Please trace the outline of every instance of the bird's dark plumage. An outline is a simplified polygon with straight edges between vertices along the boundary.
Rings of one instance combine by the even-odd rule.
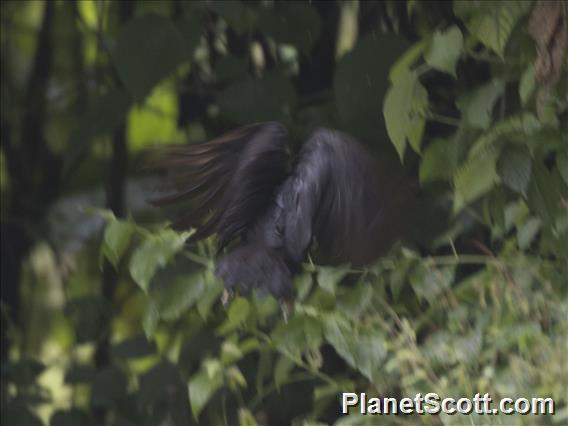
[[[270,122],[251,125],[231,132],[217,139],[203,144],[168,148],[162,166],[170,172],[176,189],[174,194],[153,201],[157,205],[165,205],[191,199],[197,206],[179,220],[178,227],[196,227],[195,239],[203,238],[214,233],[218,235],[220,257],[217,262],[216,272],[227,288],[246,293],[254,289],[287,298],[292,293],[292,275],[298,268],[312,246],[317,245],[320,258],[329,263],[350,262],[354,264],[364,264],[376,258],[382,246],[380,231],[383,220],[383,198],[377,175],[377,167],[372,158],[357,141],[342,133],[326,129],[316,130],[303,146],[295,159],[291,156],[286,128],[277,123]]]

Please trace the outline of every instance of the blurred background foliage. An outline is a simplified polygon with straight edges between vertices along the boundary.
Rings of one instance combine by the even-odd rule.
[[[3,425],[149,424],[376,425],[379,419],[339,415],[338,393],[346,390],[393,397],[429,392],[458,397],[488,392],[493,397],[553,397],[557,403],[554,417],[520,416],[391,416],[380,418],[380,424],[565,424],[568,420],[568,307],[567,296],[568,222],[568,183],[566,9],[565,2],[489,1],[447,2],[387,1],[382,2],[162,1],[119,2],[89,1],[4,1],[1,5],[1,68],[2,322],[1,414]],[[162,144],[202,142],[240,125],[263,120],[282,120],[298,145],[318,126],[337,128],[357,136],[380,160],[385,184],[397,194],[405,181],[413,196],[385,207],[392,216],[406,217],[403,235],[386,256],[364,270],[308,264],[297,278],[294,314],[285,322],[277,302],[271,298],[237,297],[226,307],[220,301],[223,286],[213,276],[213,241],[185,245],[188,233],[176,233],[166,226],[172,216],[148,207],[146,200],[159,186],[159,178],[145,173],[142,158],[149,147]]]

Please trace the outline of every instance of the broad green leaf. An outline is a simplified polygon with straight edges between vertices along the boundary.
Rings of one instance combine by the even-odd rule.
[[[354,315],[365,311],[372,301],[373,289],[372,284],[367,281],[361,281],[355,286],[351,286],[339,289],[337,296],[337,307],[347,315]]]
[[[554,173],[549,172],[545,165],[540,162],[535,162],[532,169],[532,173],[527,193],[528,199],[528,204],[531,210],[538,215],[543,222],[543,225],[548,225],[554,222],[555,218],[560,206],[561,198],[561,194],[558,182]]]
[[[536,236],[541,227],[541,221],[537,218],[532,217],[527,220],[524,224],[517,228],[517,242],[520,249],[524,251],[528,248]]]
[[[469,153],[469,157],[472,158],[482,154],[485,150],[494,148],[495,142],[503,139],[507,136],[519,136],[525,140],[527,136],[531,135],[541,128],[541,125],[537,118],[531,113],[524,113],[508,117],[494,125],[490,130],[486,132],[478,139],[474,142]]]
[[[414,72],[409,72],[397,79],[389,89],[385,97],[383,112],[389,137],[397,151],[401,160],[403,160],[406,144],[408,142],[416,152],[420,152],[420,147],[425,121],[425,116],[428,105],[428,95],[426,90],[420,83]]]
[[[528,184],[531,176],[532,160],[529,150],[523,146],[508,146],[501,152],[497,167],[498,173],[503,183],[513,190],[521,194],[525,195]]]
[[[150,291],[150,296],[155,303],[159,313],[160,318],[167,320],[174,320],[178,318],[198,301],[206,289],[202,272],[179,276],[168,282],[155,288]]]
[[[235,325],[239,325],[243,323],[246,319],[250,311],[250,307],[249,303],[245,298],[241,297],[237,297],[232,302],[228,312],[228,318],[231,324]]]
[[[305,299],[310,292],[313,282],[312,276],[310,272],[303,272],[302,274],[298,275],[294,278],[294,287],[296,290],[296,300],[301,301],[305,300]]]
[[[193,416],[197,419],[199,415],[208,402],[218,389],[220,389],[223,384],[223,375],[221,369],[210,369],[210,371],[203,367],[200,371],[192,376],[188,384],[188,388],[189,398]]]
[[[351,326],[344,318],[337,315],[329,315],[325,318],[324,327],[324,334],[326,339],[334,348],[339,355],[352,366],[356,366],[353,341],[354,339],[353,330]]]
[[[424,151],[420,165],[419,174],[420,182],[424,183],[441,180],[448,180],[451,178],[456,166],[457,158],[457,147],[453,140],[435,139],[428,146]]]
[[[333,84],[335,102],[343,130],[348,132],[356,137],[373,141],[385,139],[386,135],[385,119],[381,113],[385,95],[389,86],[389,75],[390,67],[406,50],[408,46],[407,42],[400,37],[390,34],[370,35],[360,39],[352,50],[343,56],[337,64]]]
[[[445,31],[437,31],[435,32],[429,45],[424,54],[424,58],[427,64],[433,68],[450,74],[456,78],[455,66],[462,52],[463,44],[463,37],[459,28],[454,25],[449,28]]]
[[[494,80],[464,94],[457,100],[457,104],[462,113],[462,119],[471,126],[486,129],[490,126],[491,122],[493,108],[495,103],[504,92],[504,82],[500,80]]]
[[[410,275],[410,282],[414,291],[419,298],[424,299],[434,305],[440,296],[444,291],[448,290],[454,281],[455,269],[454,265],[438,267],[421,262],[418,267],[414,269]]]
[[[300,309],[287,323],[279,323],[274,329],[271,336],[277,347],[299,354],[301,350],[316,348],[320,345],[322,338],[322,326],[316,311],[311,314],[305,309]]]
[[[454,189],[454,197],[453,210],[456,214],[467,205],[491,190],[494,184],[498,181],[498,177],[496,167],[497,156],[495,150],[487,150],[472,158],[469,158],[466,163],[459,167],[455,174],[453,179]]]
[[[454,7],[455,14],[465,20],[466,25],[471,34],[487,47],[495,52],[502,58],[504,58],[504,53],[510,36],[520,18],[525,15],[531,6],[531,2],[521,1],[489,1],[477,3],[473,2],[455,2]],[[465,5],[462,3],[471,3],[471,5]]]
[[[350,268],[349,264],[339,266],[333,267],[323,266],[319,266],[317,276],[317,282],[319,286],[334,295],[338,284],[349,272]]]
[[[258,426],[258,424],[252,412],[249,410],[245,408],[239,408],[238,414],[239,422],[239,426]]]
[[[389,74],[389,80],[391,84],[398,80],[401,76],[405,76],[411,69],[414,64],[423,53],[427,45],[427,39],[422,39],[416,43],[405,52],[394,64],[391,68]]]
[[[190,58],[190,54],[186,51],[184,37],[172,21],[165,17],[153,15],[147,15],[132,19],[123,27],[118,35],[116,44],[112,50],[112,58],[120,78],[135,100],[142,101],[155,85],[168,75],[173,74],[177,67],[185,60]]]
[[[129,244],[132,236],[135,230],[135,226],[131,223],[132,222],[114,219],[108,223],[105,229],[103,240],[103,253],[116,269],[118,263]]]
[[[173,80],[168,82],[155,88],[144,101],[142,105],[133,107],[128,116],[128,141],[130,149],[135,152],[146,146],[154,145],[158,142],[178,143],[185,142],[186,134],[177,126],[178,116],[178,95],[173,85]]]
[[[519,96],[521,100],[522,105],[525,106],[534,92],[536,87],[536,82],[534,72],[534,65],[530,64],[523,73],[520,80],[519,85]]]
[[[371,381],[375,380],[378,373],[387,353],[385,345],[384,337],[378,330],[364,330],[357,335],[347,320],[337,315],[328,315],[325,320],[324,327],[325,339],[332,345],[336,351],[348,364],[357,369]]]
[[[290,373],[294,367],[294,363],[286,356],[281,356],[276,363],[274,370],[274,383],[277,389],[279,390],[281,386],[287,382],[288,377]]]
[[[204,319],[206,319],[213,304],[218,301],[223,291],[223,284],[221,280],[217,279],[213,275],[209,270],[206,274],[210,277],[206,281],[205,290],[198,300],[197,305],[197,310],[200,316]]]
[[[183,248],[186,239],[189,237],[190,233],[183,233],[179,234],[171,229],[165,229],[156,234],[149,236],[134,252],[130,260],[129,268],[132,278],[141,288],[144,292],[148,292],[150,282],[155,273],[159,268],[163,267],[172,259],[175,254]]]
[[[159,312],[157,307],[155,303],[151,300],[149,300],[146,305],[142,322],[144,333],[149,340],[154,334],[158,324],[159,318]]]

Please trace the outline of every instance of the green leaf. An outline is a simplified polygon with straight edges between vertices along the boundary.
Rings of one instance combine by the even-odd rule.
[[[317,274],[317,282],[319,286],[334,295],[339,282],[349,273],[350,268],[349,264],[339,266],[334,267],[326,266],[319,266]]]
[[[160,319],[169,320],[174,320],[178,318],[198,301],[205,290],[204,278],[202,273],[198,272],[188,276],[187,275],[175,277],[172,281],[153,289],[150,294],[154,301],[159,312]]]
[[[428,48],[424,54],[424,58],[427,64],[432,67],[441,71],[446,72],[456,77],[455,66],[462,52],[463,44],[463,36],[460,30],[457,26],[453,25],[445,31],[436,31]]]
[[[464,18],[467,27],[471,34],[487,47],[495,52],[502,58],[510,36],[518,21],[528,11],[532,4],[530,2],[522,1],[489,1],[480,3],[470,2],[471,5],[463,5],[468,2],[458,2],[454,3],[454,11],[459,17]]]
[[[207,318],[208,313],[215,302],[218,301],[223,291],[223,285],[222,281],[218,279],[213,275],[211,271],[207,271],[206,274],[205,290],[203,294],[200,297],[197,303],[197,310],[199,314],[203,319]]]
[[[347,320],[337,315],[329,315],[325,318],[324,331],[326,340],[333,346],[336,351],[348,364],[357,369],[371,381],[375,380],[383,361],[387,355],[384,337],[378,330],[363,330],[359,335],[355,334],[353,328]]]
[[[239,408],[238,415],[239,422],[239,426],[258,426],[258,423],[257,423],[255,418],[251,411],[245,408]]]
[[[426,90],[420,83],[414,72],[409,72],[397,79],[389,89],[385,97],[383,112],[389,137],[397,151],[402,162],[403,159],[407,140],[416,152],[420,152],[420,147],[422,135],[425,123],[425,115],[428,104],[428,95]]]
[[[457,147],[453,140],[435,139],[428,146],[425,150],[420,165],[419,174],[420,182],[424,183],[441,180],[450,180],[457,165]]]
[[[186,51],[184,38],[178,29],[171,20],[165,17],[153,15],[146,15],[132,19],[123,27],[118,35],[115,47],[112,51],[112,58],[120,78],[135,100],[140,101],[144,99],[156,84],[176,70],[177,66],[190,57],[190,53]]]
[[[359,138],[373,140],[380,140],[386,137],[386,128],[384,118],[381,113],[384,101],[384,97],[389,87],[388,80],[390,67],[406,50],[408,46],[407,42],[400,37],[390,34],[370,35],[358,40],[354,48],[343,56],[337,65],[334,77],[333,87],[337,109],[343,130]]]
[[[536,86],[536,82],[534,72],[534,65],[531,63],[522,74],[521,79],[519,85],[519,96],[521,100],[521,104],[525,107],[533,94],[535,90]]]
[[[286,356],[281,356],[276,363],[274,370],[274,383],[278,391],[282,385],[286,383],[290,373],[294,367],[295,364]]]
[[[250,305],[247,299],[240,297],[236,297],[232,302],[230,306],[227,314],[228,318],[218,329],[218,333],[225,334],[233,330],[245,322],[249,315],[250,311]]]
[[[355,286],[342,288],[338,291],[337,304],[338,309],[342,310],[347,315],[354,315],[364,311],[370,304],[372,302],[373,288],[371,283],[367,281],[361,281]]]
[[[449,289],[454,280],[455,272],[455,265],[437,267],[420,262],[415,270],[413,270],[410,276],[410,282],[414,291],[419,298],[427,300],[431,304],[435,304],[438,299],[443,292]]]
[[[532,113],[523,113],[521,114],[508,117],[497,123],[488,131],[483,134],[480,138],[475,141],[469,153],[469,157],[472,158],[482,154],[483,151],[494,148],[494,143],[505,138],[507,136],[519,136],[525,141],[527,137],[532,135],[542,127],[537,118]]]
[[[135,250],[130,260],[129,268],[132,278],[141,288],[147,294],[150,282],[158,268],[164,267],[171,259],[175,254],[183,248],[185,240],[189,237],[190,233],[183,233],[179,234],[170,229],[165,229],[156,234],[151,235]]]
[[[459,167],[455,174],[453,179],[454,189],[454,196],[453,211],[456,213],[462,210],[467,205],[491,190],[494,184],[498,181],[498,177],[496,169],[497,153],[493,150],[487,150],[472,158],[469,158],[466,163]]]
[[[504,92],[504,82],[500,80],[492,80],[492,81],[464,94],[457,100],[457,104],[462,113],[462,119],[471,126],[486,129],[490,126],[491,122],[493,108],[497,100]]]
[[[113,219],[108,223],[105,229],[103,240],[103,252],[105,256],[112,264],[116,268],[118,263],[129,244],[132,236],[135,230],[135,227],[131,222]]]
[[[523,146],[507,146],[501,153],[497,166],[498,173],[503,183],[513,190],[521,194],[525,195],[528,184],[531,176],[532,160],[531,154],[527,148]]]
[[[145,309],[142,323],[144,332],[147,338],[149,339],[153,336],[158,324],[159,318],[159,312],[157,307],[155,303],[151,300],[149,300],[146,305]]]
[[[533,166],[532,173],[527,193],[528,199],[528,204],[532,212],[536,213],[542,220],[544,224],[548,225],[554,222],[555,218],[560,206],[561,196],[559,184],[553,173],[549,172],[545,165],[540,162],[536,162]]]
[[[403,54],[394,64],[391,68],[389,74],[389,80],[392,84],[401,77],[406,75],[414,64],[423,53],[427,45],[427,39],[422,39],[416,43]]]
[[[296,301],[303,301],[309,294],[313,284],[312,274],[306,271],[301,274],[294,276],[294,286],[296,290]]]
[[[218,389],[220,389],[223,384],[223,378],[222,369],[208,369],[203,367],[200,371],[192,376],[188,384],[189,398],[193,415],[197,419],[199,415],[208,402]]]
[[[539,231],[541,227],[541,221],[537,218],[532,217],[528,219],[524,224],[517,228],[517,242],[520,249],[524,251],[528,248],[536,236]]]

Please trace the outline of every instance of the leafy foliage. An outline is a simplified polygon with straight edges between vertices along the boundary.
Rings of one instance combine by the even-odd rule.
[[[12,348],[2,361],[2,424],[235,424],[354,425],[375,424],[376,419],[355,414],[341,418],[338,395],[344,391],[396,397],[435,392],[444,397],[489,393],[493,397],[552,397],[556,403],[555,416],[460,416],[380,418],[387,424],[562,424],[567,421],[568,255],[568,82],[565,57],[561,78],[540,107],[536,98],[542,85],[533,66],[541,54],[526,31],[533,2],[447,2],[440,10],[422,2],[361,2],[351,9],[332,2],[172,2],[106,3],[84,2],[2,4],[2,104],[16,107],[2,109],[2,173],[2,228],[23,221],[30,248],[20,256],[16,278],[23,308],[18,316],[2,295],[2,318]],[[222,283],[214,276],[214,238],[188,244],[191,231],[175,232],[145,202],[148,196],[132,183],[141,178],[127,164],[107,157],[125,134],[124,149],[134,156],[147,143],[202,142],[238,125],[262,120],[290,122],[294,138],[303,138],[321,124],[353,133],[380,155],[387,171],[395,169],[419,182],[421,195],[415,204],[385,206],[386,213],[412,219],[405,239],[397,242],[386,255],[367,267],[317,265],[310,260],[294,280],[296,299],[287,319],[276,300],[256,295],[225,300]],[[43,123],[19,123],[40,103],[23,101],[22,79],[36,49],[41,52],[42,28],[50,6],[57,25],[51,27],[55,67],[47,90],[55,97]],[[21,135],[28,126],[43,129],[29,156],[14,156],[10,148],[28,147]],[[47,202],[40,185],[45,176],[63,176],[57,197]],[[37,212],[69,199],[64,209],[82,220]],[[56,97],[72,82],[82,103],[63,102]],[[42,174],[40,169],[61,160],[66,173]],[[22,179],[20,158],[30,159],[29,175]],[[384,180],[391,192],[400,192],[396,180]],[[33,158],[50,158],[59,154],[58,161],[39,163]],[[34,46],[22,28],[38,36]],[[358,33],[354,43],[335,44]],[[19,49],[6,50],[8,38]],[[123,194],[120,204],[111,202],[116,194]],[[11,257],[21,246],[9,244]],[[151,140],[166,135],[173,140]]]

